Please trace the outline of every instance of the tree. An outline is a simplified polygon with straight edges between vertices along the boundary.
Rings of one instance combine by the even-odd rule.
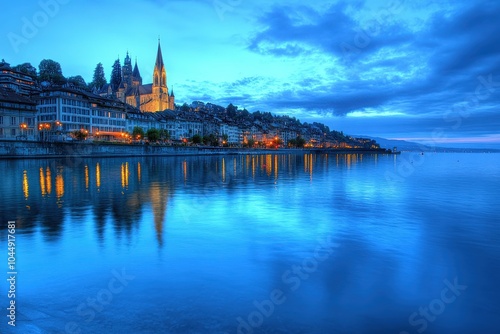
[[[75,139],[80,140],[84,140],[86,139],[88,135],[88,131],[86,130],[76,130],[71,133],[71,134]]]
[[[148,141],[152,142],[156,142],[158,141],[160,137],[160,133],[158,129],[154,128],[152,128],[147,131],[146,135],[148,139]]]
[[[215,134],[211,134],[208,136],[204,136],[203,139],[203,143],[206,145],[214,146],[218,146],[219,142],[217,136],[213,135]]]
[[[57,85],[62,85],[66,83],[66,80],[62,73],[61,67],[59,63],[49,59],[45,59],[40,62],[39,67],[39,81],[41,82],[46,81],[52,84]]]
[[[122,79],[121,74],[122,73],[120,61],[118,58],[114,63],[112,70],[110,82],[113,93],[117,91]]]
[[[88,85],[90,89],[95,89],[100,90],[107,82],[106,78],[105,77],[104,69],[102,63],[98,63],[95,68],[92,82]]]
[[[13,70],[19,72],[23,73],[29,76],[33,79],[36,79],[37,77],[37,69],[29,63],[25,63],[12,67]]]
[[[137,126],[135,126],[132,133],[133,139],[140,140],[138,139],[143,139],[145,135],[144,131],[141,127]]]
[[[181,111],[185,112],[189,112],[190,110],[190,108],[188,104],[186,103],[184,103],[181,108]]]
[[[297,136],[296,141],[296,146],[300,148],[304,147],[304,146],[306,142],[306,140],[300,136]]]
[[[195,144],[199,144],[202,143],[202,138],[199,134],[195,134],[192,138],[192,142]]]
[[[170,139],[170,135],[169,131],[168,131],[165,129],[161,129],[160,131],[159,129],[159,134],[160,140],[164,141],[168,141]]]
[[[84,89],[87,89],[87,85],[85,81],[82,76],[78,75],[77,76],[73,76],[68,78],[67,81],[68,83],[72,84],[76,87]]]
[[[255,140],[253,138],[249,138],[247,141],[246,146],[251,148],[254,147],[255,143]]]

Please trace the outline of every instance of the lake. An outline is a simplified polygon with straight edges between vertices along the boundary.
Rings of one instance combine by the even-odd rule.
[[[413,333],[498,333],[500,322],[500,154],[404,153],[397,155],[342,154],[319,155],[305,154],[128,158],[0,160],[1,223],[0,242],[7,279],[7,221],[16,221],[16,327],[8,326],[8,281],[2,280],[2,310],[1,333]]]

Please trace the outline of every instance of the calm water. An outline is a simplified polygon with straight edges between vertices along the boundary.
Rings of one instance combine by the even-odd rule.
[[[286,155],[0,161],[1,231],[2,268],[7,272],[7,220],[17,221],[17,315],[15,332],[7,323],[7,282],[2,280],[0,333],[388,333],[499,333],[500,325],[500,154],[404,154],[397,156],[355,155]]]

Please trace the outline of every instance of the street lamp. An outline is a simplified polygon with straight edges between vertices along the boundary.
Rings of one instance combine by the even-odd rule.
[[[28,128],[27,124],[23,122],[23,123],[20,124],[21,136],[22,137],[26,139],[27,139],[27,137],[26,133],[24,134],[23,135],[23,131],[26,131]]]

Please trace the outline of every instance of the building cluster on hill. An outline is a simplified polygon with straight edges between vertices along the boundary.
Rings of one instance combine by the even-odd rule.
[[[198,101],[182,105],[176,105],[173,90],[168,90],[166,70],[159,43],[153,73],[153,83],[144,85],[136,62],[133,69],[128,52],[123,67],[119,67],[119,85],[105,84],[92,90],[68,82],[58,84],[41,81],[28,71],[22,71],[17,67],[12,67],[4,61],[0,62],[0,140],[31,140],[46,141],[79,139],[117,141],[143,141],[148,139],[147,133],[156,132],[163,135],[154,137],[154,141],[160,140],[171,143],[204,143],[209,145],[274,147],[283,146],[300,146],[343,148],[379,148],[378,144],[373,140],[349,137],[340,132],[332,131],[325,125],[318,123],[302,123],[294,117],[273,115],[268,112],[249,112],[245,109],[239,109],[231,104],[226,107]]]

